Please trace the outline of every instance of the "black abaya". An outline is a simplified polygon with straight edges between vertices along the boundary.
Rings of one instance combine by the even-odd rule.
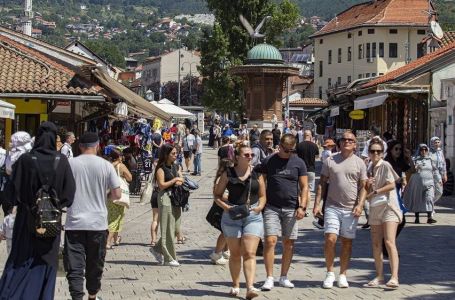
[[[14,204],[18,206],[13,232],[12,250],[6,263],[0,283],[0,299],[53,299],[54,295],[56,276],[58,264],[58,254],[60,243],[60,234],[55,238],[38,238],[30,230],[28,225],[31,220],[28,213],[37,192],[41,185],[36,168],[32,160],[32,155],[37,156],[42,174],[49,177],[53,170],[53,163],[56,156],[61,156],[54,179],[53,185],[61,202],[61,208],[70,206],[73,201],[75,190],[75,183],[70,166],[66,157],[55,150],[55,135],[52,129],[46,128],[38,137],[33,152],[22,155],[14,165],[12,177],[10,182],[12,194],[9,198],[16,200]],[[49,122],[44,122],[39,129],[49,124]]]

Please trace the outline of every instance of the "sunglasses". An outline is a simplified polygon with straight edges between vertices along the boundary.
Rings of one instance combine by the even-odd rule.
[[[369,153],[372,154],[382,154],[383,152],[383,150],[369,150]]]
[[[345,138],[341,138],[341,142],[345,143],[349,143],[350,144],[356,143],[357,142],[353,139]]]
[[[255,156],[255,154],[253,153],[246,153],[241,157],[248,158],[254,158]]]
[[[429,150],[427,148],[423,148],[421,149],[420,150],[420,151],[424,151],[427,152]]]
[[[288,149],[281,145],[281,149],[282,149],[284,153],[292,153],[296,151],[296,149],[294,148]]]

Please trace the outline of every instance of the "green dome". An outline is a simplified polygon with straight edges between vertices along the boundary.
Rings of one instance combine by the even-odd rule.
[[[278,49],[271,45],[265,43],[254,46],[251,50],[248,51],[246,63],[249,64],[283,64],[284,62],[281,54]]]

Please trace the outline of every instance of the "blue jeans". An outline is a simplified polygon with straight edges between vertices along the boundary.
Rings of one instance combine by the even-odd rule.
[[[195,154],[193,163],[194,165],[194,173],[199,174],[201,174],[201,153],[196,153],[198,154]]]

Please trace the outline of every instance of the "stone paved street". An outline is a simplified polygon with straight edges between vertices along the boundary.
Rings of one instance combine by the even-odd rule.
[[[296,287],[292,290],[277,287],[270,292],[262,293],[258,299],[447,299],[455,299],[455,240],[454,236],[455,222],[455,198],[445,198],[438,203],[436,218],[439,222],[435,225],[421,224],[415,226],[413,215],[408,217],[409,224],[404,229],[398,241],[401,256],[400,269],[400,286],[399,290],[370,289],[361,286],[374,276],[374,267],[372,258],[369,231],[359,229],[354,245],[352,264],[348,277],[351,287],[343,290],[336,287],[331,290],[323,290],[320,286],[325,274],[323,254],[323,233],[311,225],[312,217],[306,218],[301,222],[300,237],[296,244],[296,254],[289,275]],[[230,282],[228,266],[213,266],[208,259],[217,237],[217,231],[209,226],[205,220],[205,216],[212,202],[212,185],[217,159],[215,151],[207,148],[203,155],[203,177],[196,177],[202,187],[191,196],[191,210],[183,215],[183,227],[187,240],[185,244],[177,246],[177,252],[182,266],[178,268],[158,266],[149,252],[151,212],[150,204],[141,205],[135,197],[133,207],[128,211],[124,228],[122,245],[108,252],[100,295],[104,300],[117,299],[227,299]],[[56,299],[70,299],[66,279],[60,276],[57,280]],[[266,277],[262,258],[258,258],[257,273],[257,288]],[[6,257],[5,247],[2,242],[0,249],[0,264],[3,268]],[[280,249],[278,249],[275,272],[275,276],[279,276]],[[245,287],[242,285],[241,295],[245,296]],[[390,269],[386,265],[386,273]]]

